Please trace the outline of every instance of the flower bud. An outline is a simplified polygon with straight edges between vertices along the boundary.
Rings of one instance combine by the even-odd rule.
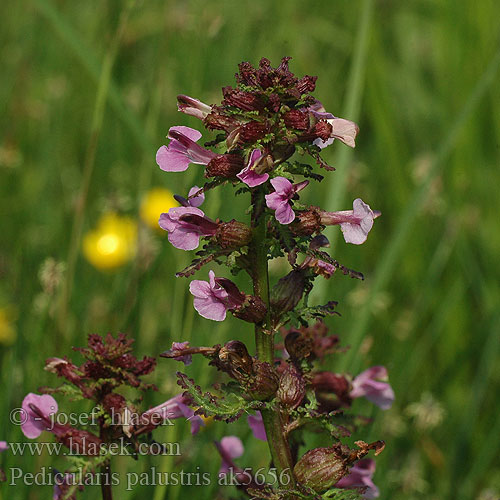
[[[279,385],[277,393],[278,398],[282,404],[290,408],[294,409],[298,407],[306,395],[305,382],[299,370],[294,365],[289,364],[281,374],[279,381]]]
[[[213,108],[212,112],[206,116],[203,122],[206,128],[210,130],[223,130],[229,132],[233,130],[240,125],[239,124],[238,120],[232,117],[223,115],[219,113],[216,108]]]
[[[296,87],[298,91],[302,94],[308,92],[312,92],[315,90],[315,86],[317,78],[317,76],[312,76],[306,75],[298,81]]]
[[[218,365],[223,369],[233,376],[238,379],[242,376],[249,376],[253,375],[253,360],[248,351],[244,343],[240,341],[234,340],[227,343],[219,350],[218,357],[221,363]]]
[[[226,153],[228,154],[219,155],[212,159],[208,164],[206,168],[206,177],[216,177],[231,178],[236,176],[236,174],[240,172],[244,166],[244,161],[241,155],[232,153]]]
[[[188,96],[184,95],[177,95],[178,106],[178,110],[184,113],[198,118],[202,120],[212,111],[212,107],[198,100]]]
[[[309,113],[300,111],[301,110],[293,109],[284,114],[283,118],[286,126],[293,129],[302,130],[308,130],[310,125],[309,121]]]
[[[249,244],[252,238],[251,228],[244,224],[233,219],[229,222],[219,224],[218,229],[215,235],[215,239],[220,246],[225,249],[236,249]]]
[[[273,367],[268,363],[254,359],[253,364],[254,376],[246,383],[246,388],[251,397],[258,400],[266,400],[273,396],[277,391],[279,383],[278,377]]]
[[[254,143],[265,136],[269,131],[269,127],[267,123],[260,122],[256,121],[251,121],[241,126],[239,132],[239,138],[240,142],[247,143]]]
[[[267,312],[267,308],[265,304],[260,297],[251,295],[246,295],[243,304],[239,307],[233,311],[233,315],[238,318],[248,322],[258,324],[264,321]]]
[[[292,224],[289,226],[293,233],[299,236],[307,236],[311,235],[316,232],[319,232],[322,228],[321,217],[320,213],[317,208],[311,206],[308,210],[300,211],[296,212],[296,217]]]
[[[280,315],[293,309],[301,299],[305,288],[305,280],[303,270],[293,270],[278,281],[271,291],[271,306],[276,315]]]
[[[229,86],[222,88],[223,95],[224,97],[223,101],[223,105],[228,106],[233,106],[238,108],[244,111],[258,111],[264,109],[264,104],[259,96],[252,93],[239,90],[233,88]]]
[[[329,139],[332,133],[332,125],[325,121],[321,120],[315,124],[313,131],[315,138],[319,138],[325,141]]]
[[[382,452],[385,446],[384,441],[378,441],[368,444],[363,441],[357,441],[354,443],[360,450],[350,449],[348,446],[337,443],[330,447],[326,448],[316,448],[305,453],[297,463],[294,468],[294,472],[298,481],[304,485],[320,493],[325,491],[334,485],[349,472],[349,467],[356,461],[367,455],[370,450],[374,450],[376,456]]]
[[[317,492],[323,492],[330,488],[348,473],[348,468],[350,452],[348,447],[340,444],[336,444],[328,448],[318,448],[311,450],[304,454],[294,467],[294,474],[299,482]]]
[[[305,358],[309,356],[313,349],[313,341],[311,337],[306,335],[296,330],[287,334],[284,341],[286,349],[292,360],[299,360]]]

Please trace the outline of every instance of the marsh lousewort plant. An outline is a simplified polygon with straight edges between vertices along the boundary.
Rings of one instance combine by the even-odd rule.
[[[169,143],[158,150],[155,161],[165,172],[180,172],[190,168],[203,168],[206,184],[192,188],[186,198],[176,197],[181,205],[161,214],[159,222],[174,247],[188,251],[198,249],[195,260],[177,276],[189,277],[203,268],[202,279],[191,280],[189,289],[194,298],[194,308],[202,317],[215,321],[224,321],[229,313],[255,325],[255,353],[249,339],[237,339],[210,347],[193,347],[179,339],[161,356],[189,363],[195,353],[209,358],[209,364],[228,375],[232,382],[205,393],[190,377],[178,372],[178,383],[184,390],[183,396],[198,415],[231,422],[246,414],[254,435],[268,442],[272,467],[277,478],[276,484],[265,484],[236,464],[244,454],[243,444],[236,436],[228,436],[216,444],[222,459],[221,474],[234,473],[244,491],[254,498],[270,499],[299,498],[354,498],[359,494],[371,499],[379,494],[371,479],[375,466],[373,459],[363,458],[373,449],[376,456],[385,447],[382,441],[368,444],[358,439],[353,449],[343,443],[366,419],[346,413],[354,398],[363,396],[386,410],[394,398],[384,367],[372,367],[355,378],[319,369],[326,355],[339,353],[338,338],[329,334],[323,318],[336,314],[334,301],[319,305],[309,305],[309,295],[318,276],[328,279],[336,272],[362,280],[363,275],[342,265],[323,249],[330,245],[322,230],[329,225],[339,225],[346,243],[359,245],[365,241],[379,213],[358,197],[350,210],[330,212],[301,203],[300,196],[324,178],[308,161],[308,157],[329,176],[334,169],[321,158],[321,150],[337,140],[354,148],[358,128],[356,124],[327,112],[313,94],[317,77],[296,78],[289,70],[287,57],[274,69],[265,57],[256,69],[248,62],[240,63],[235,87],[224,86],[222,103],[211,106],[184,94],[178,97],[178,111],[198,118],[214,139],[202,144],[200,131],[184,126],[172,126],[168,133]],[[233,185],[236,194],[248,195],[250,220],[211,220],[200,207],[209,202],[210,191],[224,184]],[[225,264],[233,275],[245,272],[252,284],[252,290],[242,290],[230,279],[216,275],[210,267],[212,263]],[[290,272],[271,284],[268,271],[269,260],[286,257]],[[304,451],[302,435],[307,430],[325,433],[325,447]]]
[[[66,381],[58,388],[40,388],[41,394],[28,393],[21,404],[25,419],[20,430],[31,440],[48,431],[68,453],[73,465],[63,472],[54,471],[54,499],[71,499],[86,485],[100,484],[103,500],[112,499],[112,485],[120,481],[110,463],[116,447],[125,455],[163,454],[167,445],[154,442],[151,431],[173,419],[189,420],[192,434],[196,434],[207,416],[230,423],[244,416],[255,438],[267,442],[270,453],[268,475],[244,465],[245,451],[241,439],[229,434],[214,444],[221,458],[219,485],[234,484],[254,500],[377,498],[379,492],[372,479],[376,462],[367,456],[372,450],[376,456],[384,449],[384,441],[369,443],[353,439],[359,427],[370,420],[349,412],[354,399],[363,397],[383,409],[389,408],[395,398],[384,366],[374,366],[353,377],[323,369],[327,355],[342,355],[338,336],[329,334],[324,318],[337,314],[335,300],[318,306],[308,303],[316,279],[329,279],[335,272],[361,280],[364,275],[339,263],[325,250],[330,244],[322,232],[329,225],[339,225],[346,243],[363,244],[379,214],[358,197],[350,210],[330,212],[302,203],[299,198],[324,178],[317,170],[332,174],[333,169],[321,158],[321,150],[337,140],[354,148],[358,127],[352,122],[327,112],[313,94],[316,77],[296,78],[289,70],[287,57],[274,69],[266,58],[255,69],[250,63],[240,63],[236,87],[224,87],[221,105],[208,105],[184,95],[178,97],[178,110],[200,119],[213,138],[202,144],[202,132],[185,126],[171,127],[168,133],[169,144],[158,149],[156,160],[162,171],[181,172],[189,168],[204,168],[205,184],[191,188],[185,197],[176,194],[167,213],[160,214],[159,227],[168,232],[168,241],[178,249],[198,252],[190,265],[176,275],[188,278],[201,271],[189,284],[195,310],[205,319],[221,322],[230,314],[255,326],[255,346],[247,339],[234,339],[222,345],[196,347],[178,338],[161,356],[189,365],[195,353],[206,357],[209,365],[227,375],[228,383],[215,385],[206,392],[184,373],[177,372],[177,381],[183,391],[152,409],[141,409],[141,393],[155,387],[141,380],[155,369],[155,358],[138,359],[132,353],[132,341],[121,333],[117,337],[90,335],[87,347],[74,349],[85,358],[81,365],[68,358],[48,358],[45,369]],[[210,202],[211,191],[223,185],[233,186],[236,194],[247,196],[249,207],[245,220],[214,220],[206,216],[202,207]],[[90,422],[65,422],[58,418],[60,397],[90,400],[94,406]],[[279,258],[288,263],[289,273],[270,284],[268,269],[270,260]],[[231,279],[215,274],[212,264],[225,264],[231,275],[246,274],[250,283],[238,286]],[[306,450],[307,432],[323,433],[325,446]],[[0,440],[0,451],[8,451],[9,445]],[[316,169],[306,159],[312,159]]]

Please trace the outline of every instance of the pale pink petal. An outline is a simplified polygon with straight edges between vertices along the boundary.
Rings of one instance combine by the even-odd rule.
[[[331,135],[341,141],[345,144],[353,148],[355,147],[355,139],[359,131],[357,124],[351,121],[340,118],[336,118],[327,121],[332,125],[333,130]]]
[[[295,214],[291,207],[289,203],[287,202],[278,207],[275,212],[275,216],[278,221],[279,222],[284,225],[289,224],[295,219]]]
[[[377,487],[372,481],[372,477],[375,471],[375,461],[371,459],[362,459],[357,462],[350,470],[349,474],[336,483],[334,487],[341,488],[347,488],[366,487],[367,489],[363,496],[366,499],[373,499],[379,497],[379,491]]]
[[[363,244],[367,240],[368,232],[364,230],[360,224],[347,222],[345,223],[341,223],[340,225],[344,238],[345,242],[358,245]]]
[[[233,459],[238,458],[243,455],[244,451],[244,447],[241,440],[235,436],[226,436],[221,439],[220,443],[225,452]]]
[[[387,380],[387,371],[385,367],[381,366],[375,366],[366,370],[353,379],[352,385],[352,389],[349,394],[351,398],[364,397],[384,410],[385,410],[391,407],[395,397],[394,391],[388,382],[380,381],[380,379]]]
[[[190,163],[190,159],[186,155],[184,151],[184,153],[173,148],[168,148],[165,146],[161,146],[158,150],[156,156],[156,162],[161,169],[165,171],[172,172],[181,172],[187,170]]]
[[[44,430],[51,430],[47,423],[31,409],[30,405],[35,406],[43,416],[50,419],[50,416],[58,412],[58,404],[53,397],[49,395],[38,395],[30,392],[24,399],[22,403],[23,415],[25,422],[21,424],[21,430],[25,436],[31,439],[37,438]]]
[[[250,187],[255,187],[264,183],[269,179],[269,174],[266,173],[262,174],[258,174],[248,166],[241,171],[235,176],[243,182]]]
[[[199,298],[195,297],[193,302],[195,310],[203,317],[215,321],[223,321],[226,317],[226,306],[221,302],[216,299]]]
[[[168,239],[171,244],[175,247],[187,251],[194,250],[199,246],[200,234],[194,231],[188,227],[177,227],[174,231],[168,232]]]
[[[205,195],[202,191],[202,193],[189,199],[188,202],[190,206],[195,207],[199,207],[205,200]],[[189,197],[195,194],[200,191],[201,187],[200,189],[198,186],[194,186],[189,190],[188,197]]]
[[[270,181],[273,187],[277,193],[289,196],[294,192],[293,188],[293,184],[287,179],[279,176],[274,178]]]
[[[195,297],[202,298],[207,298],[211,297],[211,288],[208,282],[201,280],[192,280],[189,286],[190,293]]]
[[[199,140],[202,136],[201,132],[195,129],[185,126],[174,126],[169,129],[169,139],[170,137],[170,131],[174,131],[178,132],[182,134],[191,140],[195,142]]]
[[[253,435],[255,438],[263,441],[267,441],[267,437],[262,417],[261,412],[257,411],[255,415],[249,415],[247,418],[247,422],[252,431]]]
[[[288,199],[284,198],[282,194],[275,192],[272,193],[267,195],[265,195],[266,203],[267,207],[273,210],[275,210],[285,203],[288,204]]]

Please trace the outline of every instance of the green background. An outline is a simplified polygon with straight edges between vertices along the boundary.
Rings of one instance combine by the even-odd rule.
[[[375,364],[386,365],[397,398],[393,408],[385,413],[362,401],[355,401],[354,411],[374,418],[373,424],[359,431],[357,438],[386,440],[387,448],[377,459],[376,482],[384,499],[496,499],[500,497],[499,438],[500,335],[499,280],[500,93],[500,4],[492,0],[327,1],[211,0],[121,2],[117,0],[95,2],[10,0],[2,3],[0,114],[0,307],[9,306],[18,338],[12,346],[0,345],[0,440],[23,441],[19,428],[9,424],[9,412],[40,385],[57,385],[56,377],[42,370],[46,357],[72,355],[71,346],[84,345],[86,334],[125,331],[134,337],[139,355],[156,355],[176,340],[191,340],[194,345],[211,345],[237,336],[253,347],[251,328],[232,318],[219,325],[195,316],[185,280],[173,275],[189,262],[190,254],[172,248],[164,237],[145,230],[148,255],[113,272],[101,273],[76,253],[61,283],[51,294],[42,288],[38,274],[48,257],[65,264],[103,212],[110,205],[135,218],[141,197],[151,186],[162,186],[182,194],[202,179],[202,170],[194,164],[184,175],[161,172],[155,164],[155,154],[171,125],[199,125],[196,120],[176,112],[176,94],[183,93],[213,104],[221,99],[220,87],[233,84],[238,62],[247,60],[255,64],[265,55],[276,66],[283,55],[290,55],[293,73],[318,75],[316,94],[330,113],[359,122],[361,131],[354,152],[338,142],[325,151],[325,158],[338,168],[321,184],[303,191],[305,201],[333,210],[349,208],[357,196],[382,212],[364,246],[345,245],[337,227],[331,233],[331,254],[346,266],[363,271],[367,279],[361,283],[339,275],[317,286],[315,298],[338,300],[341,316],[328,322],[351,351],[332,360],[331,369],[355,374]],[[246,447],[240,466],[267,466],[267,444],[253,440],[244,419],[235,425],[213,424],[193,439],[184,423],[158,431],[157,440],[179,441],[183,457],[147,458],[137,463],[125,457],[117,459],[116,470],[206,471],[215,477],[220,463],[212,441],[230,433],[241,437]],[[182,498],[191,493],[202,499],[227,498],[237,490],[216,487],[215,480],[210,487],[137,487],[130,492],[118,487],[117,498]],[[208,216],[240,219],[249,201],[240,196],[233,204],[231,188],[209,194],[205,207]],[[145,404],[154,405],[178,393],[174,373],[181,365],[161,359],[153,378],[160,391],[149,396]],[[14,457],[8,451],[0,456],[2,468],[19,467],[36,473],[43,465],[64,469],[64,459],[45,456]],[[51,487],[1,486],[0,498],[51,498]],[[214,375],[200,358],[186,372],[206,387]],[[74,412],[80,406],[59,400],[61,409]],[[84,498],[97,498],[98,488],[87,488]],[[249,284],[240,278],[238,284],[249,292]],[[70,287],[65,309],[64,286]],[[276,265],[273,277],[284,271]],[[78,211],[79,196],[86,201]]]

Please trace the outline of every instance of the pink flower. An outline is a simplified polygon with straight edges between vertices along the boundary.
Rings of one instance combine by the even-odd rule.
[[[254,187],[259,185],[265,182],[269,179],[269,174],[265,173],[263,174],[259,174],[255,172],[255,167],[259,161],[262,157],[262,152],[258,149],[254,149],[250,155],[246,166],[241,172],[236,175],[239,179],[250,187]]]
[[[318,120],[324,120],[332,126],[332,131],[329,139],[325,140],[319,138],[314,141],[314,144],[322,149],[333,143],[334,139],[338,139],[347,145],[353,148],[355,147],[355,139],[359,131],[359,127],[354,122],[344,119],[335,117],[333,114],[326,112],[322,104],[318,100],[316,103],[308,108],[310,113]]]
[[[366,492],[363,494],[363,498],[370,499],[377,498],[379,495],[379,491],[377,487],[372,481],[372,477],[375,471],[375,461],[371,459],[361,459],[350,469],[350,473],[335,484],[335,487],[340,488],[367,488]]]
[[[54,431],[54,424],[50,416],[58,412],[58,404],[53,397],[49,395],[38,395],[30,392],[24,399],[22,403],[24,421],[21,425],[21,429],[24,435],[31,439],[38,438],[43,431]]]
[[[175,356],[170,358],[178,361],[183,362],[185,366],[192,364],[192,355],[188,354],[182,355],[182,353],[185,349],[189,349],[189,340],[184,342],[173,342],[172,344],[171,351],[176,351]]]
[[[202,135],[199,131],[185,126],[176,126],[169,129],[168,137],[171,141],[168,146],[161,146],[158,150],[156,156],[156,162],[162,170],[172,172],[178,172],[185,171],[191,163],[206,165],[218,155],[196,144],[196,141],[200,139]]]
[[[2,452],[8,449],[9,446],[7,442],[5,441],[0,441],[0,452]]]
[[[388,409],[392,406],[395,396],[393,389],[387,381],[388,377],[387,369],[383,366],[374,366],[364,371],[354,378],[349,396],[352,398],[364,397],[384,410]]]
[[[297,184],[292,184],[290,181],[283,177],[275,177],[270,181],[276,192],[266,195],[265,195],[267,207],[275,211],[275,218],[282,224],[290,224],[295,218],[295,214],[291,207],[290,201],[295,195],[298,192],[307,186],[309,182],[307,180]]]
[[[253,435],[255,438],[263,441],[267,441],[267,437],[265,429],[263,422],[261,411],[257,411],[255,415],[249,415],[247,418],[247,422],[252,431]]]
[[[188,195],[188,199],[187,201],[190,206],[195,207],[199,207],[205,200],[205,195],[202,191],[201,193],[196,195],[196,194],[202,189],[195,185],[189,191]]]
[[[168,213],[161,213],[159,221],[160,227],[168,232],[168,240],[174,247],[185,250],[192,250],[198,247],[200,237],[205,236],[213,236],[216,232],[218,227],[217,223],[206,217],[202,210],[192,206],[184,207],[172,207]]]
[[[219,471],[219,475],[226,475],[230,470],[234,466],[231,459],[238,458],[243,455],[244,451],[244,447],[241,441],[238,437],[234,436],[226,436],[221,439],[220,443],[217,443],[219,451],[222,457],[222,462],[221,467]]]
[[[178,110],[188,115],[193,116],[202,120],[212,111],[212,107],[202,102],[197,99],[184,95],[177,95],[178,106]]]
[[[201,280],[193,280],[190,284],[190,291],[194,298],[194,308],[202,317],[216,321],[223,321],[226,317],[227,311],[238,307],[243,303],[244,297],[241,293],[231,281],[224,278],[216,278],[213,271],[209,271],[209,282]]]
[[[182,394],[180,394],[159,405],[148,410],[140,416],[141,424],[146,427],[141,430],[145,432],[151,430],[161,425],[166,421],[181,418],[185,418],[191,422],[191,433],[195,434],[199,431],[200,427],[205,425],[202,418],[199,416],[194,414],[194,411],[186,404],[188,399]]]
[[[380,212],[371,210],[370,206],[365,203],[358,197],[353,203],[353,210],[340,211],[334,212],[321,212],[321,224],[328,225],[340,225],[346,243],[350,243],[359,245],[365,242],[373,224],[374,219],[380,216]]]

